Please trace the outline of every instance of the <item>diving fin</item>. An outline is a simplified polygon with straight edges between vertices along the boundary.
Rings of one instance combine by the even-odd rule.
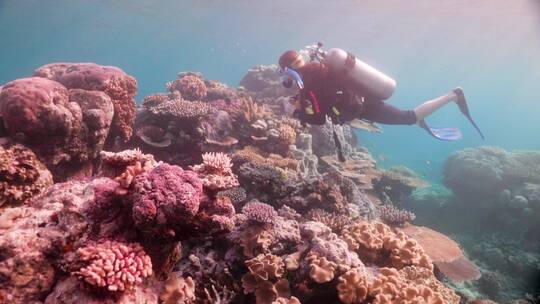
[[[418,125],[424,129],[431,135],[436,138],[440,140],[447,141],[456,141],[462,139],[462,135],[461,131],[457,128],[430,128],[427,124],[424,119],[423,119],[418,122]]]
[[[475,122],[472,118],[469,111],[466,99],[465,98],[463,90],[461,87],[457,87],[457,88],[453,90],[457,97],[457,101],[456,102],[459,108],[463,115],[467,117],[470,122],[475,128],[478,132],[482,139],[486,139],[485,138],[482,132]]]

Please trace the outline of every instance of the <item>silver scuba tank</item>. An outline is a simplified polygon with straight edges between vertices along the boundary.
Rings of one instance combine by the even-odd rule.
[[[326,52],[324,59],[324,63],[328,65],[330,69],[339,72],[347,73],[358,86],[359,89],[366,91],[370,96],[384,100],[392,96],[396,86],[396,81],[373,67],[363,62],[350,53],[338,48],[332,48]]]

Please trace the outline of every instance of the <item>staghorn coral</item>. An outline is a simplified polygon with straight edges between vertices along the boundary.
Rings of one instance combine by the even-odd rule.
[[[312,279],[319,284],[329,282],[333,280],[334,276],[337,266],[335,263],[329,261],[324,257],[320,257],[316,254],[312,253],[306,257],[306,260],[309,264],[310,270],[309,274]]]
[[[138,243],[124,244],[113,241],[107,241],[99,244],[85,246],[77,250],[77,254],[80,261],[86,262],[87,266],[81,268],[77,271],[72,273],[89,284],[112,291],[122,291],[132,289],[134,285],[142,283],[142,279],[152,275],[152,264],[149,256],[146,255],[142,247]]]
[[[267,204],[256,201],[249,201],[242,209],[242,213],[250,220],[258,223],[267,224],[272,224],[275,222],[277,214],[273,207]]]
[[[337,289],[339,298],[342,302],[347,304],[356,303],[362,303],[368,298],[370,284],[369,284],[364,268],[353,268],[348,271],[340,276],[338,280]]]
[[[195,300],[195,283],[191,277],[184,278],[173,272],[169,276],[165,284],[164,289],[160,295],[160,299],[163,304],[174,304],[191,303],[191,301]]]
[[[369,222],[359,222],[345,228],[342,232],[342,237],[347,243],[350,249],[354,250],[360,254],[364,260],[384,265],[392,265],[393,267],[402,268],[405,266],[414,265],[424,267],[431,270],[433,267],[431,260],[417,241],[409,237],[402,230],[395,233],[386,225],[380,222],[374,221]]]
[[[51,79],[59,82],[69,89],[80,89],[88,91],[100,91],[108,95],[114,107],[114,117],[112,123],[113,127],[111,131],[113,135],[119,135],[126,141],[131,137],[135,111],[135,102],[134,98],[137,92],[137,83],[135,79],[117,67],[107,66],[103,66],[92,63],[52,63],[41,67],[34,71],[35,76]]]
[[[171,92],[179,91],[182,97],[187,100],[192,101],[198,101],[202,100],[206,97],[207,93],[207,89],[205,84],[203,80],[199,77],[194,75],[187,74],[173,81],[166,84],[167,89]]]
[[[191,169],[198,173],[205,187],[212,190],[223,190],[239,186],[238,179],[231,169],[232,166],[230,158],[225,154],[221,153],[213,153],[211,152],[202,154],[203,164],[192,166]]]
[[[0,146],[0,206],[7,204],[11,205],[21,203],[34,196],[41,193],[46,189],[53,184],[52,174],[47,169],[36,157],[32,151],[21,145],[16,144],[7,147]]]
[[[389,225],[402,226],[413,221],[416,217],[414,213],[406,210],[399,209],[392,205],[384,205],[376,207],[379,213],[381,221],[382,220]]]

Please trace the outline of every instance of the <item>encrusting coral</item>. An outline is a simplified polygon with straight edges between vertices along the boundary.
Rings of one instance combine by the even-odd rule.
[[[122,291],[133,288],[133,285],[140,284],[144,278],[152,275],[152,264],[149,256],[146,255],[142,247],[138,244],[124,244],[113,241],[108,241],[94,245],[88,245],[77,250],[78,259],[89,264],[73,273],[89,284],[98,287],[107,289],[110,291]]]
[[[34,196],[40,193],[53,184],[52,175],[42,163],[38,160],[33,152],[27,148],[18,144],[8,146],[0,146],[0,206],[7,204],[12,205],[21,203]]]

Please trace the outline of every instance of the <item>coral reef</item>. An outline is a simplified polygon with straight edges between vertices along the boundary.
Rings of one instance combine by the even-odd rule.
[[[497,260],[501,269],[489,271],[475,267],[455,241],[431,229],[409,224],[414,216],[391,205],[409,204],[413,190],[426,184],[411,171],[403,169],[380,170],[368,151],[358,145],[350,126],[336,127],[348,161],[337,161],[332,125],[304,127],[297,121],[283,116],[289,91],[283,89],[272,68],[256,67],[242,81],[243,88],[233,88],[195,72],[185,72],[166,85],[168,92],[146,96],[136,111],[133,101],[137,82],[119,69],[92,64],[49,64],[37,70],[34,77],[7,83],[0,92],[0,115],[5,125],[0,153],[0,186],[2,190],[0,220],[0,303],[269,303],[445,303],[456,304],[484,296],[491,290],[490,298],[507,300],[503,290],[514,283],[499,275],[511,268],[531,279],[534,274],[525,270],[539,260],[534,254],[481,244],[471,254],[482,267],[485,261]],[[493,195],[494,204],[510,218],[523,221],[531,236],[540,206],[540,180],[534,168],[525,175],[509,172],[515,179]],[[463,299],[438,279],[454,285],[476,286],[484,294],[463,292]],[[520,153],[513,155],[515,162],[532,165],[537,159],[534,153]],[[459,205],[450,197],[429,212],[433,215]],[[67,178],[68,182],[54,184],[47,169],[52,171],[56,182]]]

